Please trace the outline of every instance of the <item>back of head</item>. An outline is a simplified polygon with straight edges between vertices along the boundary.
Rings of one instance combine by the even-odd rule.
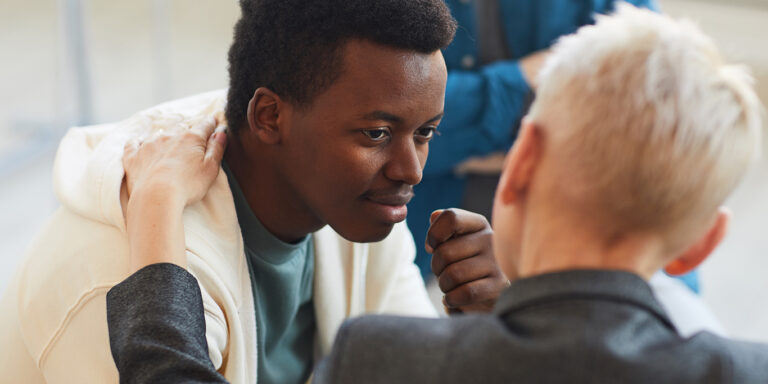
[[[555,179],[569,188],[559,188],[563,203],[592,217],[608,236],[620,236],[629,231],[662,231],[674,236],[711,217],[741,179],[752,161],[758,156],[761,139],[761,107],[744,68],[725,64],[714,43],[692,24],[624,4],[612,16],[598,16],[596,25],[584,27],[575,34],[559,40],[541,74],[540,86],[530,116],[534,122],[545,128],[558,164]]]
[[[229,52],[230,84],[226,116],[230,129],[236,130],[244,124],[248,103],[257,88],[266,87],[295,105],[305,105],[334,82],[342,72],[343,46],[349,39],[362,39],[387,46],[424,53],[432,53],[448,45],[454,37],[456,24],[443,0],[240,0],[242,15],[235,28],[234,40]]]

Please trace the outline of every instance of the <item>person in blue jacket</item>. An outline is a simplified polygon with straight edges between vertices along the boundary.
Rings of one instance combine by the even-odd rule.
[[[544,61],[548,48],[561,36],[573,33],[581,26],[593,23],[594,14],[613,12],[616,0],[445,0],[460,26],[452,43],[443,53],[449,71],[445,103],[445,115],[439,129],[441,135],[431,142],[429,157],[421,183],[415,187],[416,195],[409,205],[408,223],[417,245],[418,253],[416,261],[425,277],[430,275],[430,256],[423,247],[431,211],[446,207],[460,207],[489,216],[493,193],[500,171],[500,155],[510,147],[516,136],[517,128],[535,94],[535,77]],[[629,0],[634,5],[658,10],[657,0]],[[694,291],[698,290],[696,274],[686,276],[684,280]]]

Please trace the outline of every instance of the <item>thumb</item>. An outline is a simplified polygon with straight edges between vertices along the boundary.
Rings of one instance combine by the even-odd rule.
[[[441,214],[444,210],[440,209],[432,212],[430,216],[430,228]],[[429,243],[429,236],[428,236],[426,241],[425,242],[425,250],[430,254],[434,253],[434,249],[433,248]]]

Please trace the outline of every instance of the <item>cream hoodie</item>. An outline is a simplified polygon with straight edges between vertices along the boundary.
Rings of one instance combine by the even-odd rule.
[[[54,188],[61,205],[31,247],[0,303],[0,378],[7,383],[118,383],[118,376],[110,353],[106,319],[106,294],[110,288],[128,276],[128,246],[120,200],[123,146],[128,139],[149,133],[180,121],[214,115],[222,118],[226,92],[217,91],[163,104],[140,113],[120,123],[71,129],[61,142],[54,165]],[[213,364],[231,383],[255,383],[257,371],[256,325],[250,279],[244,255],[243,243],[226,175],[221,171],[209,193],[201,202],[185,209],[184,220],[189,271],[198,279],[203,295],[209,351]],[[313,234],[316,261],[314,295],[317,330],[315,345],[319,356],[328,353],[337,330],[344,318],[365,313],[386,313],[436,317],[413,259],[415,254],[414,244],[405,223],[399,223],[384,241],[369,244],[351,243],[327,227]]]

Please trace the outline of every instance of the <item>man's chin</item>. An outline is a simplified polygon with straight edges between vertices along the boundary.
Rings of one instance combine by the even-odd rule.
[[[343,228],[332,225],[331,226],[336,232],[348,241],[359,243],[368,243],[382,241],[390,234],[395,224],[380,224],[376,225],[370,224],[361,224],[357,225],[346,226]]]

